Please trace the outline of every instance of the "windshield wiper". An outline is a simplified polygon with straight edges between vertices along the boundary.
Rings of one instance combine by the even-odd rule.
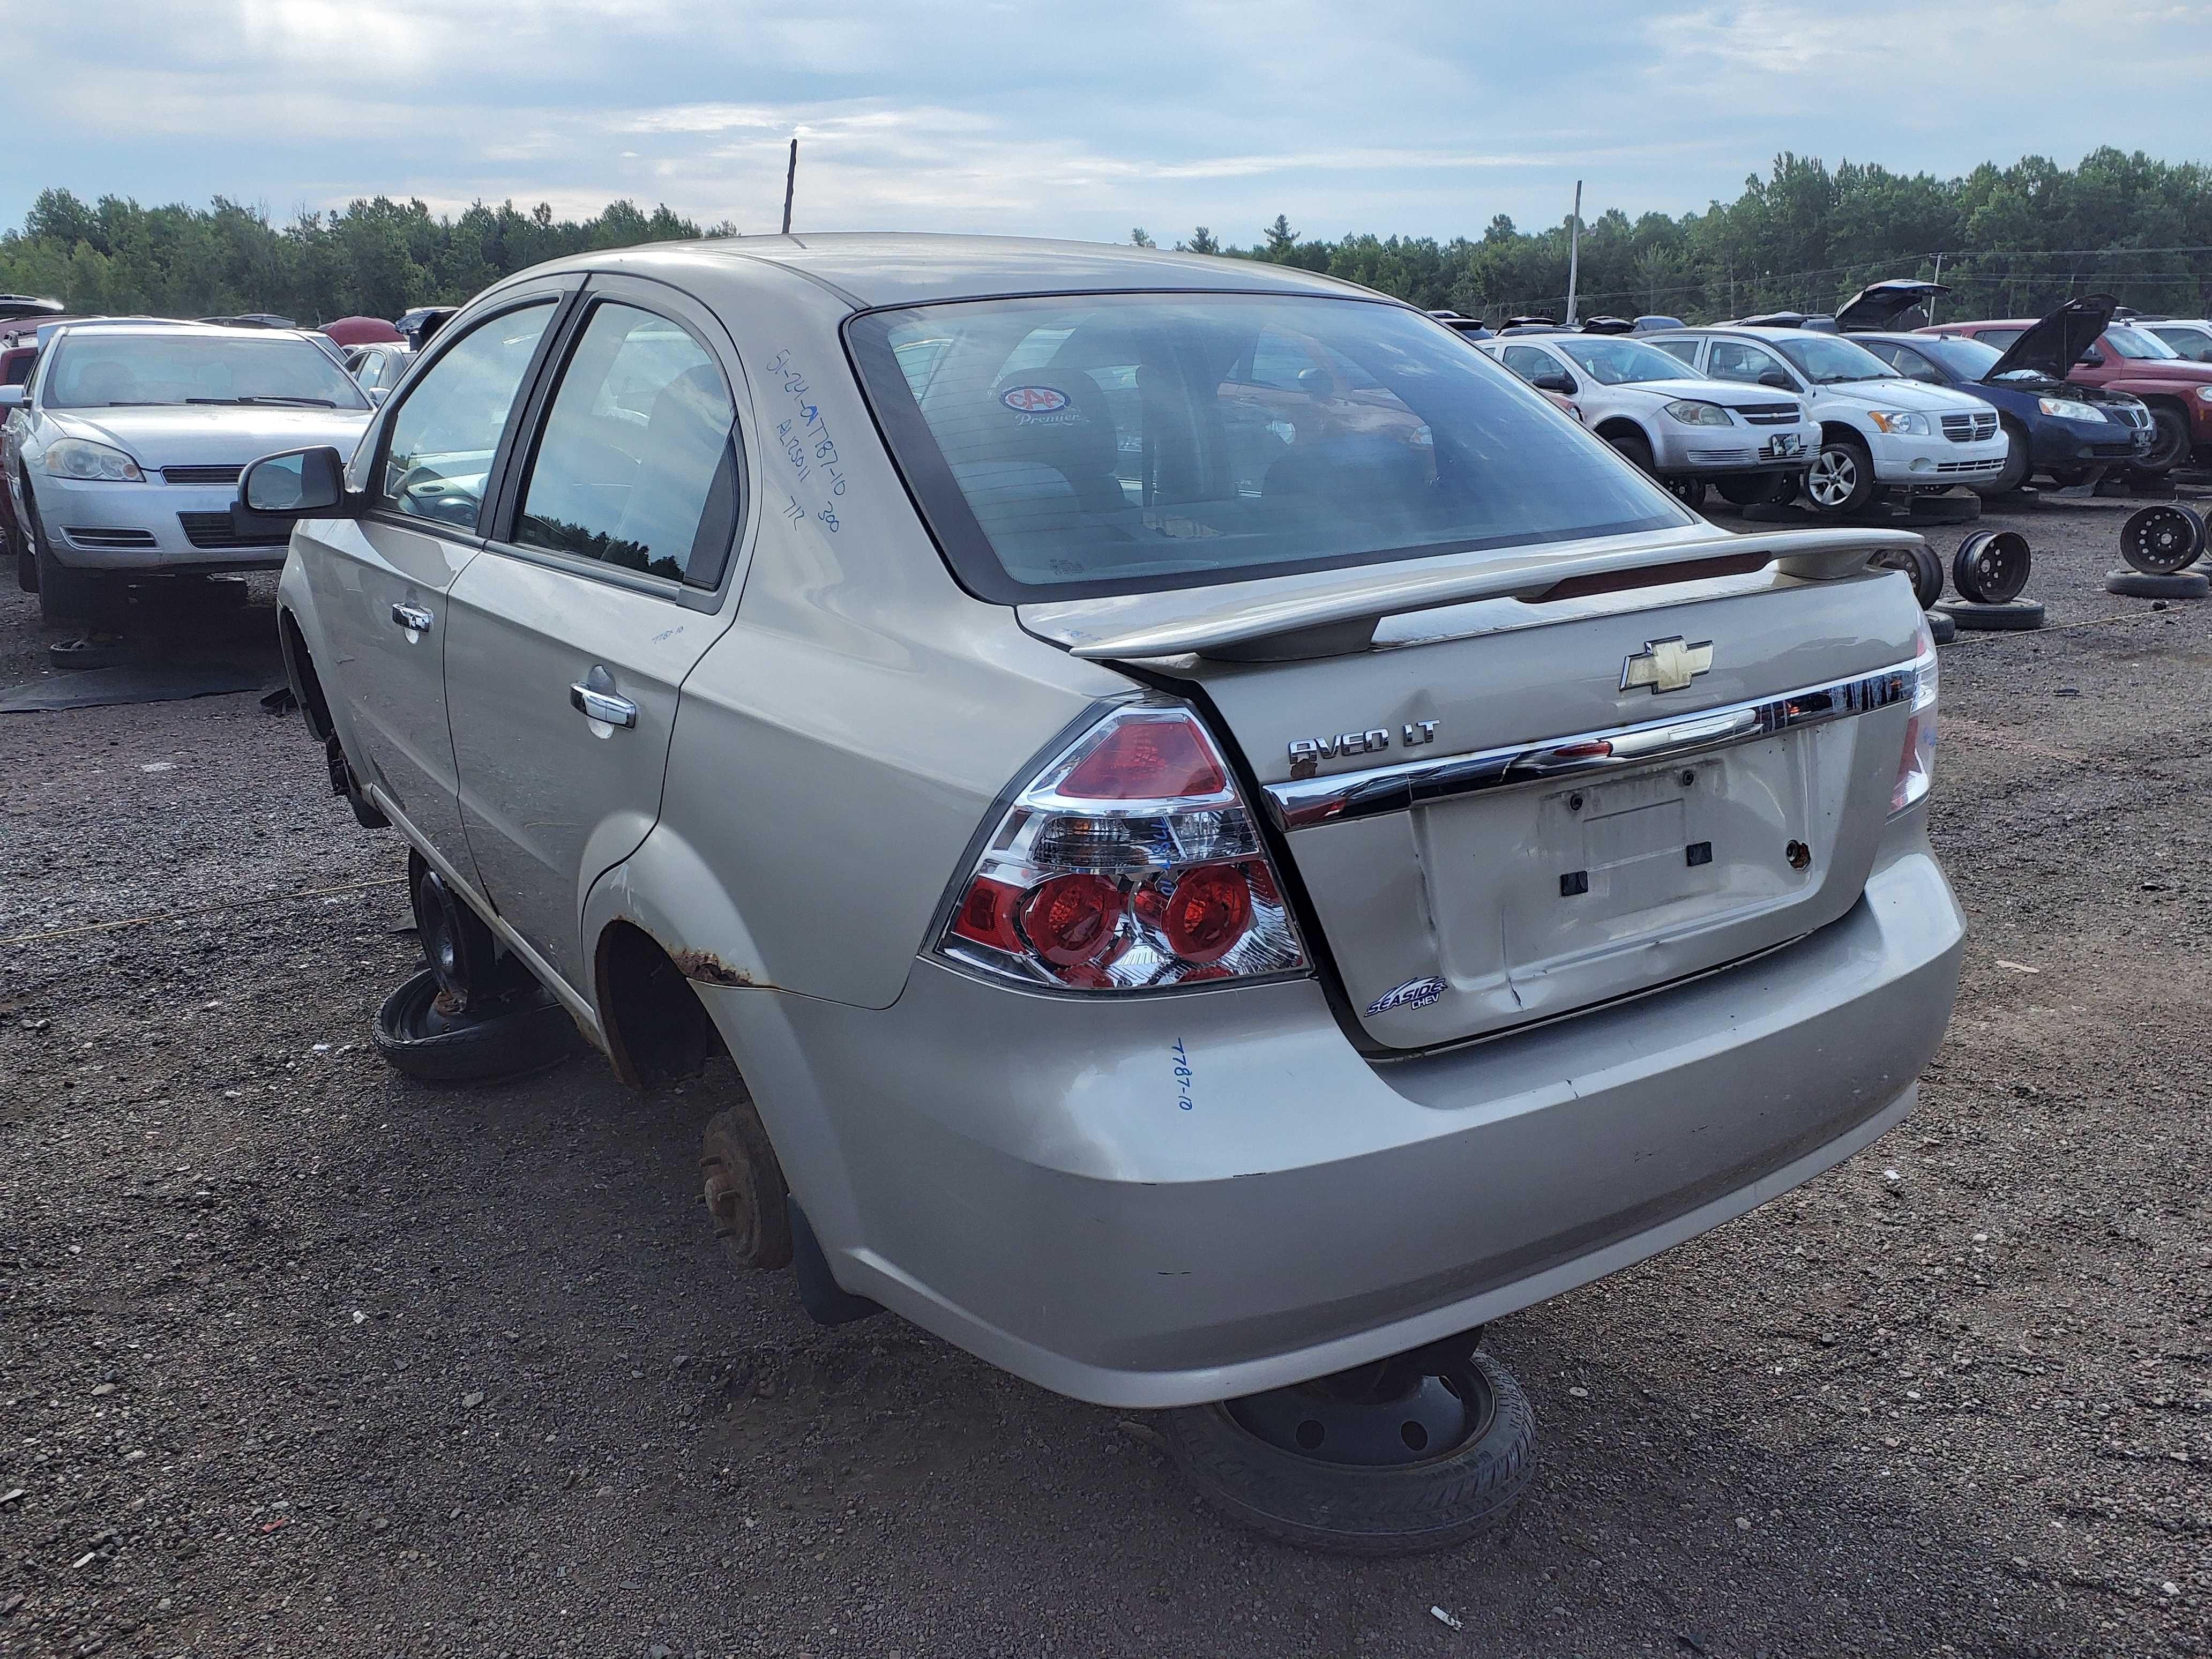
[[[249,394],[234,398],[191,397],[183,400],[189,404],[209,405],[240,405],[268,404],[334,408],[337,406],[333,399],[282,394]]]

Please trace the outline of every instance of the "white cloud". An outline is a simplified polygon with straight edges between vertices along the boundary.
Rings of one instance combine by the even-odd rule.
[[[2212,82],[2212,7],[2003,0],[1966,12],[1897,0],[1826,12],[1762,0],[1650,9],[1618,1],[1547,11],[1492,1],[1447,9],[1413,0],[1136,0],[1082,9],[1038,0],[855,0],[817,18],[748,0],[204,0],[189,9],[150,0],[93,0],[57,13],[21,40],[0,222],[15,221],[43,185],[153,200],[233,198],[336,205],[357,194],[419,195],[440,209],[506,198],[588,214],[618,195],[758,230],[780,211],[785,143],[800,136],[799,223],[1124,237],[1139,222],[1168,240],[1200,222],[1241,241],[1279,211],[1316,234],[1362,229],[1474,235],[1499,211],[1528,224],[1557,219],[1577,177],[1589,181],[1586,210],[1685,210],[1732,195],[1779,149],[1947,173],[2033,149],[2069,160],[2104,142],[2183,160],[2206,154],[2197,89]]]

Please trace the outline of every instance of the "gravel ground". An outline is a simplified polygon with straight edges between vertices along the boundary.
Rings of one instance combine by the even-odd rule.
[[[2212,1143],[2201,805],[2212,766],[2212,608],[2116,599],[2100,591],[2124,504],[2085,501],[2022,514],[2054,629],[1948,647],[1936,836],[1973,921],[1960,1007],[1915,1116],[1857,1160],[1662,1258],[1494,1327],[1490,1345],[1526,1384],[1544,1426],[1540,1476],[1507,1534],[1441,1557],[1354,1564],[1276,1547],[1200,1509],[1132,1418],[1021,1384],[890,1318],[814,1328],[787,1280],[734,1272],[703,1220],[693,1158],[710,1091],[628,1094],[595,1058],[497,1089],[434,1092],[386,1071],[365,1041],[377,1000],[414,965],[394,838],[357,830],[298,726],[242,696],[0,719],[0,1653],[27,1654],[1035,1656],[2166,1655],[2212,1653]],[[44,653],[33,600],[0,595],[0,684],[35,676]],[[203,647],[266,651],[268,584],[248,611],[193,633]]]

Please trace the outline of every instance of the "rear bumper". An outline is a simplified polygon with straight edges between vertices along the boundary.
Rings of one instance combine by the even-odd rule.
[[[923,961],[893,1007],[877,1012],[763,990],[698,987],[738,1057],[791,1179],[843,1285],[1042,1387],[1104,1404],[1153,1408],[1235,1396],[1322,1374],[1472,1327],[1624,1267],[1753,1208],[1848,1157],[1902,1117],[1948,1021],[1959,971],[1964,925],[1915,812],[1893,828],[1863,898],[1843,920],[1788,947],[1659,994],[1442,1055],[1371,1066],[1344,1038],[1314,981],[1113,1002],[1009,992]],[[1175,1070],[1188,1060],[1188,1106]]]

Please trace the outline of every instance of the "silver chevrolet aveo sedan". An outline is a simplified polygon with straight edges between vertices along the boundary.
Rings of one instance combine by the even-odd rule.
[[[1953,1006],[1963,924],[1924,830],[1936,733],[1936,658],[1907,580],[1868,563],[1894,532],[1720,532],[1420,311],[1341,283],[1263,264],[1020,240],[852,235],[714,241],[581,256],[506,280],[456,316],[392,393],[349,461],[326,449],[257,462],[239,508],[296,522],[281,590],[282,635],[307,717],[359,814],[399,828],[423,875],[635,1081],[728,1054],[741,1126],[714,1154],[752,1260],[796,1264],[817,1313],[878,1304],[1045,1388],[1116,1407],[1223,1408],[1256,1442],[1276,1433],[1262,1412],[1214,1407],[1413,1352],[1638,1261],[1747,1211],[1862,1149],[1905,1115]]]

